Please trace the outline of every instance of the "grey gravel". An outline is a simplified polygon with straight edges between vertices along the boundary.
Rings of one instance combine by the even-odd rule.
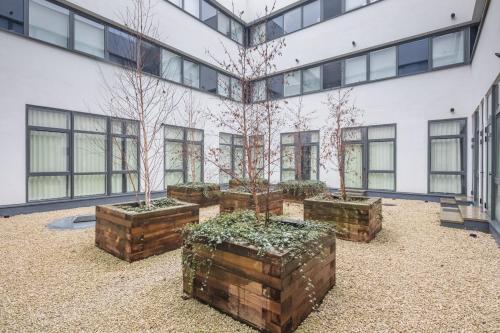
[[[54,219],[94,213],[92,207],[71,210],[16,216],[0,221],[0,332],[61,332],[74,331],[97,332],[254,332],[250,328],[195,300],[182,300],[180,250],[174,251],[138,262],[129,264],[94,247],[94,229],[63,231],[47,230],[46,225]],[[326,297],[318,310],[307,318],[297,332],[498,332],[500,325],[500,251],[490,235],[478,232],[476,238],[470,237],[467,231],[439,227],[439,204],[414,201],[387,200],[395,206],[384,206],[383,229],[370,245],[339,240],[337,250],[337,284]],[[302,206],[285,204],[285,212],[292,216],[300,214]],[[218,208],[212,207],[201,211],[203,216],[218,214]]]

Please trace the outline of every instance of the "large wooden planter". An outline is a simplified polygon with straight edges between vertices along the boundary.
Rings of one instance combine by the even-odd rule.
[[[170,207],[142,213],[129,212],[112,205],[96,206],[96,218],[95,241],[96,246],[107,252],[121,259],[132,262],[179,248],[182,244],[182,230],[188,224],[199,222],[199,205],[183,202],[181,206]]]
[[[220,201],[220,212],[231,212],[239,210],[255,210],[255,205],[253,197],[251,193],[234,191],[228,190],[230,191],[222,191]],[[269,194],[269,212],[274,215],[282,215],[283,211],[283,195],[282,191],[271,191]],[[267,192],[257,194],[260,212],[264,212],[266,209],[266,202]]]
[[[334,224],[338,238],[352,241],[363,242],[370,242],[382,228],[382,202],[380,198],[354,197],[352,201],[326,201],[314,199],[306,199],[304,202],[304,219],[309,220],[315,220],[328,222]]]
[[[229,188],[232,189],[233,189],[244,186],[248,186],[249,182],[247,179],[239,180],[241,179],[234,179],[234,178],[229,180]],[[265,179],[257,179],[256,182],[257,186],[264,188],[269,184],[267,180]]]
[[[205,190],[201,188],[192,188],[185,186],[167,185],[167,196],[186,202],[193,203],[200,205],[200,207],[206,207],[216,205],[218,205],[220,200],[220,186],[218,186],[214,189]]]
[[[257,249],[247,246],[228,243],[221,243],[215,250],[199,243],[183,247],[183,289],[185,293],[261,331],[283,333],[293,332],[313,309],[312,297],[319,303],[335,284],[335,235],[331,234],[312,244],[311,248],[323,246],[322,253],[312,258],[307,258],[304,265],[290,258],[289,254],[271,253],[257,254]],[[311,279],[313,287],[308,289],[308,279]]]

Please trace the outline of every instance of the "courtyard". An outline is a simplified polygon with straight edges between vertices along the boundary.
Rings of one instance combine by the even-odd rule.
[[[145,331],[180,332],[254,332],[251,328],[194,299],[182,299],[181,249],[130,264],[118,259],[94,246],[95,228],[67,231],[50,230],[45,226],[55,219],[68,216],[94,214],[94,207],[75,209],[16,216],[1,220],[0,247],[0,332],[53,332],[76,331],[96,332]],[[439,204],[427,202],[383,199],[383,229],[370,244],[337,240],[337,282],[316,311],[303,322],[297,332],[497,332],[500,319],[500,253],[494,239],[489,234],[441,227],[439,223]],[[301,216],[301,205],[285,203],[285,214]],[[219,208],[215,206],[200,210],[201,220],[217,214]]]

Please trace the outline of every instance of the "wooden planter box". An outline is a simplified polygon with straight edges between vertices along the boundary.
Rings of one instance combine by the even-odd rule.
[[[230,189],[234,189],[239,187],[244,186],[248,184],[248,180],[230,179],[229,182],[229,187]],[[260,179],[256,181],[257,185],[264,187],[266,187],[268,183],[268,181],[264,179]]]
[[[158,255],[181,247],[182,243],[182,230],[188,224],[199,222],[199,205],[188,203],[181,203],[184,205],[155,210],[155,211],[139,213],[129,212],[112,205],[96,206],[96,218],[95,243],[97,247],[123,260],[131,262],[147,258],[154,255]]]
[[[350,201],[346,202],[340,201],[325,201],[313,199],[306,199],[304,202],[304,219],[309,220],[315,220],[328,222],[334,224],[338,238],[352,241],[363,242],[370,242],[382,228],[382,203],[381,198],[356,197],[356,201]]]
[[[220,212],[231,212],[239,210],[255,210],[255,206],[252,194],[244,192],[239,192],[228,190],[230,191],[222,191],[220,201]],[[283,211],[283,195],[282,191],[271,191],[269,201],[269,212],[274,215],[282,215]],[[266,211],[266,201],[267,193],[257,193],[260,213]]]
[[[306,259],[304,267],[296,260],[291,260],[288,254],[273,253],[257,254],[257,249],[247,246],[228,243],[222,243],[214,250],[205,245],[198,243],[183,248],[183,289],[185,293],[263,332],[284,333],[293,332],[313,309],[312,296],[318,304],[335,284],[335,235],[331,234],[310,246],[317,247],[322,243],[323,249],[321,255]],[[314,287],[307,291],[309,278]]]
[[[220,185],[215,189],[207,190],[204,194],[204,190],[200,188],[191,188],[183,186],[179,186],[167,185],[167,196],[186,202],[193,203],[200,205],[200,207],[206,207],[215,205],[219,205],[220,197]]]

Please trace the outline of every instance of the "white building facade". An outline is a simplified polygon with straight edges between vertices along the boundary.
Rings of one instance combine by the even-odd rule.
[[[261,16],[271,1],[236,1],[233,9],[232,1],[188,0],[152,1],[158,36],[150,40],[153,59],[148,69],[152,75],[161,76],[181,93],[190,92],[202,107],[218,109],[222,95],[237,99],[217,84],[221,79],[237,83],[238,77],[221,68],[216,60],[236,53],[238,46],[284,38],[286,45],[276,63],[276,73],[265,79],[263,95],[294,105],[301,101],[305,112],[315,112],[305,140],[298,144],[291,125],[282,126],[281,151],[306,150],[306,156],[299,164],[282,161],[274,176],[275,181],[298,178],[320,179],[333,188],[338,187],[338,173],[331,163],[319,159],[322,135],[327,118],[325,103],[327,94],[352,86],[352,100],[364,113],[361,128],[357,129],[351,143],[356,158],[351,166],[355,171],[347,177],[349,186],[376,195],[433,200],[446,195],[469,195],[488,212],[493,222],[500,213],[500,161],[500,135],[497,140],[498,83],[500,68],[498,33],[500,29],[500,2],[484,0],[341,0],[279,1],[270,15]],[[121,138],[124,151],[137,148],[132,144],[137,135],[126,120],[112,120],[102,110],[103,82],[114,77],[128,57],[119,50],[129,39],[122,15],[132,4],[127,0],[5,0],[0,3],[0,149],[2,158],[0,178],[0,215],[125,200],[133,197],[132,188],[109,152],[109,139]],[[161,193],[168,182],[198,180],[219,182],[227,180],[204,161],[200,161],[198,179],[194,179],[169,159],[168,153],[187,143],[170,140],[165,136],[165,160],[156,190]],[[203,152],[218,147],[233,151],[238,148],[235,138],[219,134],[226,131],[205,119],[196,145]],[[167,76],[163,70],[167,59],[175,64]],[[168,125],[186,127],[181,119],[172,118]],[[84,145],[90,140],[103,151],[99,153]],[[138,174],[141,168],[138,162],[134,167]]]

